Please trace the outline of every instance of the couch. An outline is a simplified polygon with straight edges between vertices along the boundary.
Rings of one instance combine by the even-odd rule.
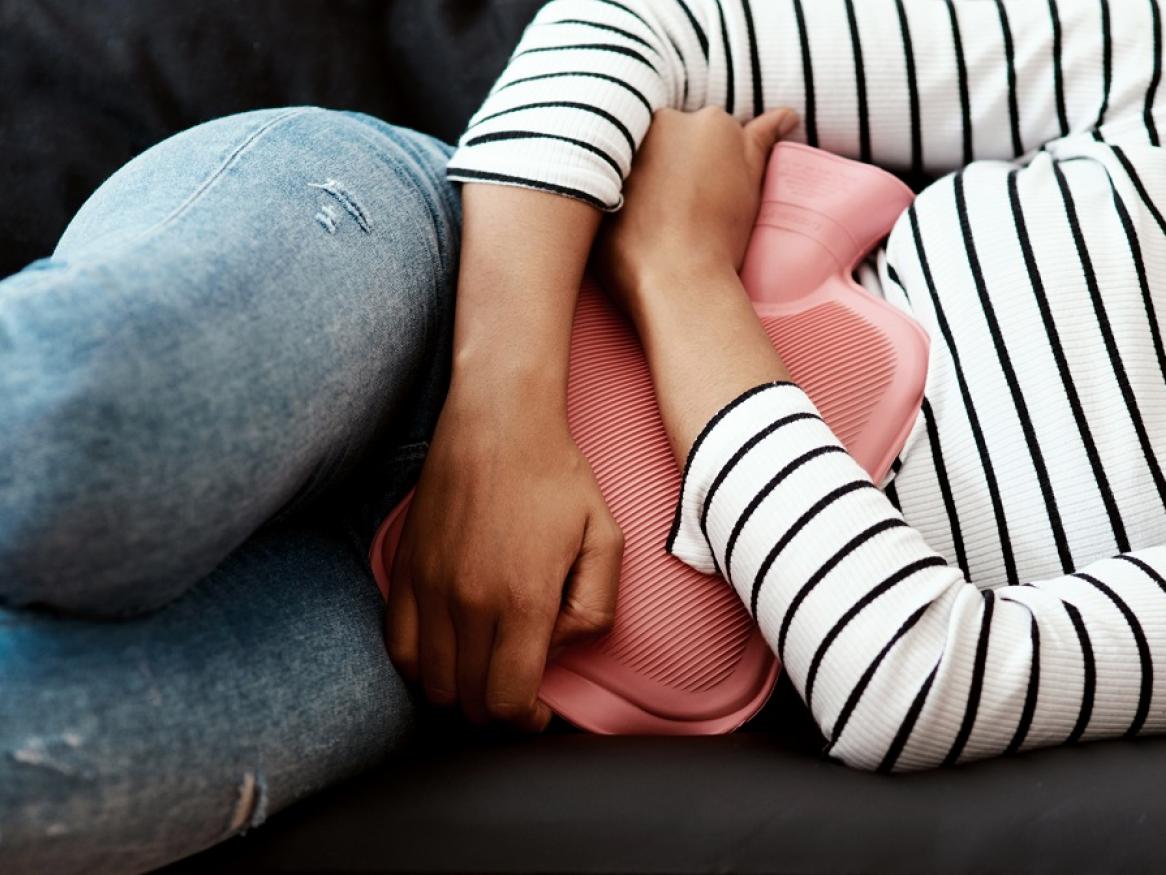
[[[437,716],[417,740],[379,768],[275,815],[262,827],[165,870],[170,875],[201,872],[651,872],[1089,872],[1166,870],[1166,795],[1156,762],[1166,776],[1166,739],[1114,741],[1035,752],[951,769],[894,777],[855,772],[821,757],[822,740],[792,688],[783,680],[763,712],[735,735],[713,738],[609,738],[586,735],[559,724],[537,739],[476,732]],[[222,114],[272,105],[307,104],[358,109],[453,140],[495,77],[540,0],[203,0],[173,4],[147,0],[0,0],[0,185],[7,207],[0,211],[0,276],[48,253],[73,212],[102,179],[127,159],[173,132]]]

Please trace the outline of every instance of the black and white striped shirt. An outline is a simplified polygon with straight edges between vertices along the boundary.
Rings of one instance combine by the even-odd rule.
[[[1166,730],[1166,360],[1158,311],[1166,308],[1166,153],[1160,148],[1163,21],[1158,0],[554,0],[541,11],[450,162],[450,178],[526,185],[575,196],[612,210],[654,108],[720,105],[742,120],[774,106],[791,106],[803,116],[802,137],[811,144],[894,169],[948,174],[929,186],[897,223],[877,260],[885,298],[917,319],[933,338],[924,404],[891,475],[876,489],[795,385],[777,384],[747,392],[710,422],[689,457],[671,550],[697,569],[722,570],[755,616],[829,741],[828,753],[854,766],[891,770],[954,763],[1040,745]]]

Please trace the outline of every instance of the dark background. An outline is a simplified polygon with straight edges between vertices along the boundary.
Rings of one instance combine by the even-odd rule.
[[[0,0],[0,193],[0,277],[50,253],[70,217],[100,182],[136,154],[179,130],[216,117],[249,109],[306,104],[363,111],[453,141],[478,105],[542,0],[113,0]]]

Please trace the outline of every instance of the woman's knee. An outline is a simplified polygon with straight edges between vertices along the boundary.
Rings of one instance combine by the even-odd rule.
[[[372,411],[394,416],[448,345],[457,250],[458,198],[443,176],[447,147],[430,138],[355,114],[308,109],[267,115],[246,127],[253,152],[225,188],[198,187],[201,214],[106,251],[86,250],[67,260],[48,262],[0,283],[0,530],[0,601],[13,605],[44,604],[72,612],[125,615],[160,607],[203,576],[292,496],[340,447],[360,446]],[[228,226],[256,193],[274,200],[279,221],[257,220],[237,235]],[[290,276],[280,254],[291,231],[315,238],[301,241],[302,267]],[[292,415],[323,403],[331,407],[331,420]],[[119,221],[116,191],[105,202],[107,225]],[[272,238],[272,252],[262,248],[261,232]]]
[[[151,366],[131,349],[114,350],[56,309],[47,313],[35,303],[62,268],[49,265],[0,283],[0,411],[5,423],[0,435],[0,603],[17,606],[38,605],[94,615],[127,615],[156,608],[176,595],[200,573],[196,563],[188,563],[189,575],[175,559],[182,551],[177,547],[169,557],[156,549],[158,529],[172,524],[166,504],[156,499],[165,493],[165,468],[175,469],[182,462],[160,458],[165,439],[158,428],[167,397],[144,397],[142,373]],[[80,294],[100,294],[91,287]]]

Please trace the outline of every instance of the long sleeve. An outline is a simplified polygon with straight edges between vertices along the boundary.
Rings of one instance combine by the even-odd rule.
[[[1014,159],[1056,138],[1122,120],[1138,120],[1156,146],[1162,26],[1159,0],[698,0],[552,0],[534,18],[498,82],[460,140],[447,172],[455,181],[490,181],[539,188],[578,197],[605,209],[619,208],[623,181],[656,109],[719,106],[743,120],[777,106],[791,106],[804,118],[799,136],[812,145],[893,168],[946,172],[980,158]]]
[[[1076,573],[994,589],[979,589],[927,545],[844,450],[803,391],[788,382],[757,387],[722,410],[704,430],[689,456],[670,550],[702,571],[722,570],[751,611],[829,741],[828,753],[851,765],[870,769],[904,770],[965,761],[1009,751],[1166,728],[1166,677],[1153,669],[1166,658],[1166,548],[1155,547],[1095,561]]]

